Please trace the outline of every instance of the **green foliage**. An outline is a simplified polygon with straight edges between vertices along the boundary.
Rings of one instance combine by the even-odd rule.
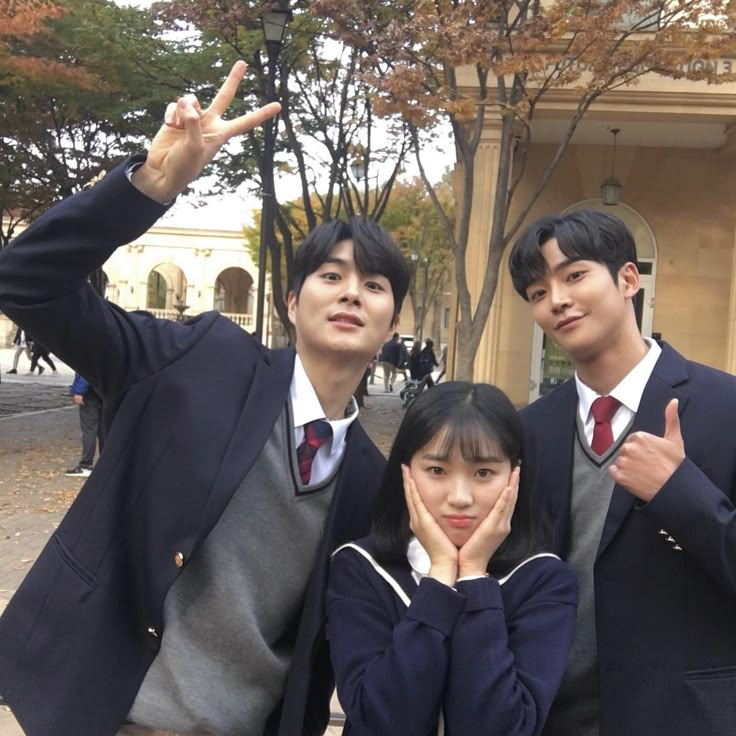
[[[153,15],[148,11],[118,6],[108,0],[66,0],[65,13],[48,23],[48,32],[16,40],[10,49],[15,57],[27,56],[44,62],[63,62],[66,68],[82,71],[81,75],[7,74],[0,76],[0,156],[4,164],[0,176],[0,207],[5,220],[0,245],[6,245],[19,221],[32,219],[60,199],[77,191],[101,170],[107,170],[127,154],[141,150],[160,124],[166,103],[178,93],[194,67],[184,41],[163,40]]]

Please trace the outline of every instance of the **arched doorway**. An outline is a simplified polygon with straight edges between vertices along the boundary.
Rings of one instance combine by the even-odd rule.
[[[149,274],[147,284],[146,308],[153,310],[173,310],[176,304],[185,303],[186,297],[187,281],[184,273],[176,264],[167,263],[156,266]]]
[[[253,278],[247,271],[238,267],[231,267],[224,270],[216,277],[213,308],[217,311],[232,314],[252,314],[253,308]]]
[[[600,199],[591,199],[577,203],[566,209],[565,213],[583,209],[592,209],[617,216],[625,223],[634,237],[637,249],[637,262],[640,274],[640,290],[636,297],[634,304],[638,323],[643,336],[651,337],[653,318],[657,255],[656,239],[651,228],[643,216],[631,207],[622,203],[612,206],[604,205]],[[548,339],[539,326],[534,326],[529,398],[530,403],[551,390],[572,376],[574,372],[573,364],[565,352],[560,349],[553,341]]]

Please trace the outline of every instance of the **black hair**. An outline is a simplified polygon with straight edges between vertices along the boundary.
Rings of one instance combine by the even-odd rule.
[[[622,220],[612,215],[595,210],[582,209],[562,215],[542,217],[529,225],[513,246],[509,259],[509,269],[515,290],[528,302],[526,290],[532,284],[544,277],[548,269],[540,248],[549,240],[556,239],[561,252],[569,259],[594,261],[605,265],[616,283],[621,266],[629,262],[637,263],[635,242],[631,233]]]
[[[296,251],[293,262],[291,288],[298,298],[305,279],[327,261],[337,244],[345,240],[352,240],[354,260],[359,273],[385,276],[390,283],[394,301],[394,315],[398,316],[411,279],[405,259],[386,230],[372,219],[354,217],[347,221],[337,220],[321,224],[311,231]]]
[[[402,465],[408,465],[415,454],[439,433],[445,432],[440,454],[450,454],[456,447],[465,459],[471,460],[486,454],[489,439],[497,442],[500,450],[514,468],[520,463],[523,441],[523,431],[520,419],[512,403],[500,389],[492,385],[462,381],[452,381],[440,384],[418,396],[408,409],[395,438],[382,481],[377,494],[372,527],[377,559],[383,563],[405,561],[411,533],[403,486]],[[488,571],[495,575],[503,575],[529,556],[542,549],[545,536],[541,514],[533,513],[529,496],[521,487],[512,519],[511,532],[490,560]]]

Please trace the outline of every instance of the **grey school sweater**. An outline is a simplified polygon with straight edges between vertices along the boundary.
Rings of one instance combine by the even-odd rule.
[[[128,718],[132,723],[183,734],[230,736],[261,736],[268,717],[280,701],[291,660],[293,641],[307,583],[336,484],[337,469],[323,482],[306,488],[301,485],[294,445],[290,408],[287,404],[259,456],[195,558],[188,563],[166,597],[161,648],[143,682]]]

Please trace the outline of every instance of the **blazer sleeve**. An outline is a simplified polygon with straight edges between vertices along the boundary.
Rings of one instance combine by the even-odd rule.
[[[351,727],[352,736],[405,736],[409,734],[426,734],[436,730],[449,661],[449,643],[452,630],[464,604],[464,597],[454,590],[432,579],[422,580],[411,601],[409,608],[397,618],[393,591],[358,554],[348,549],[338,553],[333,560],[327,595],[327,612],[331,654],[339,699]]]
[[[732,598],[736,600],[736,511],[733,500],[736,489],[730,488],[730,497],[715,485],[693,461],[686,457],[667,482],[650,501],[637,507],[638,511],[649,516],[655,526],[666,529],[674,538],[686,554],[696,561],[703,572],[713,580]],[[725,462],[725,458],[720,458],[720,462]]]
[[[571,569],[557,558],[546,557],[530,561],[517,570],[505,585],[516,585],[514,610],[505,610],[500,584],[493,577],[459,582],[457,588],[466,598],[465,607],[452,633],[449,678],[444,707],[448,733],[459,734],[525,736],[541,732],[566,667],[575,629],[577,597],[577,581]]]
[[[102,395],[116,393],[131,383],[160,369],[186,350],[196,330],[173,322],[130,314],[100,297],[89,284],[88,275],[102,266],[116,248],[141,236],[168,209],[139,192],[127,179],[126,170],[129,161],[113,170],[96,186],[65,199],[35,221],[0,254],[0,308],[18,324],[92,383]]]

